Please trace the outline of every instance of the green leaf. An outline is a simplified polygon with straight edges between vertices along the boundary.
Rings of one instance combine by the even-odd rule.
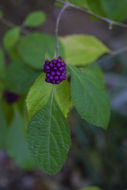
[[[119,21],[124,21],[127,17],[127,0],[121,0],[123,1],[117,0],[118,1],[114,0],[87,0],[87,5],[88,3],[89,9],[90,9],[97,14],[102,16],[104,17],[108,17],[110,19],[115,20],[121,22]]]
[[[80,7],[87,8],[88,8],[88,5],[87,0],[77,0],[79,1],[75,0],[69,0],[69,2],[76,5]]]
[[[3,50],[0,48],[0,91],[1,93],[4,89],[4,84],[3,77],[5,69],[5,59]]]
[[[107,17],[113,20],[120,21],[118,22],[123,21],[127,18],[127,0],[121,0],[123,1],[117,0],[118,1],[114,0],[102,0],[99,2],[101,2],[103,9],[104,10]]]
[[[70,146],[71,142],[70,137],[70,132],[69,127],[63,115],[54,99],[52,91],[52,95],[47,104],[39,111],[34,115],[30,122],[28,129],[28,143],[36,163],[43,172],[50,174],[55,174],[59,172],[63,165],[66,159]]]
[[[95,64],[91,64],[87,66],[87,70],[92,70],[94,72],[104,85],[105,86],[106,86],[106,82],[104,76],[104,75],[101,69],[98,65],[94,63]],[[84,73],[84,70],[86,67],[82,68],[79,69],[82,70],[83,69],[82,73],[83,71]]]
[[[6,89],[12,92],[19,94],[26,94],[33,83],[37,77],[40,73],[40,72],[33,69],[25,64],[20,60],[17,61],[11,64],[10,65],[7,70],[6,81]]]
[[[4,146],[5,142],[5,138],[7,131],[6,123],[4,115],[2,111],[1,104],[0,105],[0,148],[1,150]]]
[[[89,187],[87,187],[79,190],[101,190],[99,187],[91,186]]]
[[[4,58],[4,54],[1,48],[0,49],[0,72],[1,74],[4,70],[4,65],[5,61]]]
[[[39,11],[35,11],[35,12],[30,13],[25,20],[23,24],[24,26],[33,27],[37,27],[43,24],[46,18],[46,16],[43,12]]]
[[[0,73],[0,92],[3,92],[5,89],[6,91],[5,86],[6,79],[5,74],[5,69],[6,71],[5,67],[3,68],[2,69]],[[3,71],[2,72],[2,70],[3,70]]]
[[[4,89],[4,85],[2,81],[1,80],[0,78],[0,94]]]
[[[24,132],[24,121],[20,114],[16,112],[15,117],[11,125],[8,129],[8,132],[6,138],[6,146],[8,153],[8,154],[16,163],[16,164],[22,168],[27,169],[32,169],[35,165],[34,161],[33,161],[32,157],[29,152],[28,145],[25,139]]]
[[[88,4],[90,10],[91,10],[95,13],[97,14],[105,17],[106,15],[101,3],[102,0],[93,0],[95,1],[91,0],[87,0],[87,4]]]
[[[95,37],[88,35],[70,35],[72,36],[68,36],[61,38],[60,38],[64,46],[65,51],[65,55],[66,61],[67,63],[76,66],[81,66],[89,64],[95,61],[102,55],[109,52],[109,49],[97,39]]]
[[[72,100],[77,110],[83,119],[84,119],[90,123],[102,128],[106,129],[108,125],[110,114],[110,104],[109,97],[104,88],[104,84],[96,74],[95,72],[89,69],[85,68],[82,72],[75,67],[70,66],[71,72],[71,90]]]
[[[19,44],[18,50],[20,55],[25,62],[27,64],[37,69],[42,69],[45,60],[45,56],[48,55],[51,59],[55,56],[56,40],[54,36],[53,35],[49,35],[38,33],[32,33],[26,36],[27,37],[22,38],[21,42]],[[62,51],[63,51],[62,47],[60,44],[61,50]],[[62,53],[63,52],[59,53],[62,54]]]
[[[63,5],[63,3],[59,2],[56,1],[55,4],[56,7],[62,7]]]
[[[71,94],[70,85],[68,81],[66,80],[64,81],[58,85],[55,85],[54,92],[55,97],[56,101],[59,106],[59,107],[63,113],[65,117],[67,117],[70,110],[71,110],[72,106]]]
[[[18,49],[17,48],[18,44],[19,43],[15,44],[15,46],[9,50],[8,51],[9,56],[11,61],[12,62],[19,61],[17,60],[21,59],[19,53],[18,54]],[[18,40],[18,42],[19,42],[19,41]]]
[[[45,74],[41,74],[36,80],[30,90],[28,94],[26,99],[26,103],[28,114],[28,119],[30,120],[33,115],[45,105],[48,101],[51,94],[52,88],[52,84],[48,83],[45,82]]]
[[[3,98],[3,100],[1,104],[2,110],[6,121],[6,125],[10,125],[13,119],[14,115],[14,109],[13,105],[6,103],[6,102]]]
[[[4,37],[3,42],[6,49],[9,50],[15,46],[15,45],[18,41],[20,37],[20,27],[16,27],[14,28],[13,28],[7,31],[7,32]]]
[[[20,114],[23,115],[24,115],[24,109],[26,96],[22,95],[24,96],[20,96],[18,101],[16,103],[17,108]]]

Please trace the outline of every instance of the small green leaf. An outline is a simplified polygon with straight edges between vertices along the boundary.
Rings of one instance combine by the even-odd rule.
[[[19,44],[18,51],[20,55],[26,64],[33,67],[34,68],[38,69],[42,69],[44,64],[46,54],[47,55],[52,59],[55,55],[56,41],[55,37],[53,35],[49,35],[38,33],[32,33],[26,36],[27,37],[22,38]],[[61,43],[60,45],[61,53],[59,54],[62,54],[63,50]]]
[[[68,36],[61,38],[60,38],[63,44],[65,50],[65,54],[66,62],[69,64],[76,66],[81,66],[89,64],[95,61],[102,55],[109,52],[109,49],[97,39],[95,37],[88,35],[70,35],[72,36]]]
[[[15,46],[15,45],[18,41],[20,37],[20,27],[15,27],[15,28],[8,30],[4,37],[4,38],[3,42],[6,49],[9,50]]]
[[[99,187],[91,186],[89,187],[87,187],[79,190],[101,190]]]
[[[4,58],[4,54],[1,48],[0,49],[0,72],[1,74],[4,70],[4,65],[5,61]]]
[[[10,65],[7,70],[6,81],[6,89],[14,93],[21,94],[26,94],[33,83],[37,77],[40,73],[40,72],[33,69],[25,64],[20,60],[17,61],[11,64]]]
[[[41,74],[36,80],[30,90],[28,94],[26,99],[26,103],[28,114],[28,119],[30,120],[33,115],[38,111],[48,102],[52,89],[52,84],[46,83],[45,80],[45,74]]]
[[[63,113],[65,117],[67,117],[70,110],[71,110],[72,106],[71,94],[70,85],[68,81],[66,80],[64,81],[58,85],[55,85],[54,91],[55,89],[54,93],[56,101],[59,106],[59,107]]]
[[[70,132],[69,127],[62,113],[57,105],[56,101],[55,103],[53,92],[52,91],[52,95],[47,104],[39,111],[34,115],[29,124],[28,131],[28,141],[30,149],[36,162],[40,169],[46,173],[51,174],[55,174],[59,172],[63,165],[66,159],[70,146],[71,142],[70,137]]]
[[[75,67],[69,66],[71,70],[71,90],[72,100],[77,110],[83,119],[84,119],[90,123],[99,127],[106,129],[108,125],[110,114],[110,104],[109,97],[105,90],[104,86],[104,82],[100,80],[100,79],[95,72],[89,69],[85,68],[84,71],[85,72],[79,70]]]
[[[15,160],[16,164],[22,168],[27,169],[32,169],[35,165],[34,161],[33,161],[32,157],[29,152],[28,145],[25,139],[24,132],[24,121],[20,114],[16,112],[15,117],[12,123],[8,129],[8,132],[6,138],[6,146],[8,153],[8,154],[11,158]]]
[[[32,12],[32,13],[28,15],[23,24],[24,26],[33,27],[37,27],[43,24],[46,18],[46,16],[43,12],[39,11],[34,11],[36,12]]]

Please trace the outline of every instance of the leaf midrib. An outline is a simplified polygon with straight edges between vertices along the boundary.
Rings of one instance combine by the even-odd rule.
[[[50,108],[49,117],[49,129],[48,142],[48,163],[51,163],[49,162],[50,152],[49,154],[50,150],[50,139],[51,129],[51,125],[52,111],[52,107],[54,94],[54,85],[52,89],[51,100]]]

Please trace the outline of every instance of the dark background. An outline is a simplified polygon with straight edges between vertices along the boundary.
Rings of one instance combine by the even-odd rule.
[[[115,56],[98,62],[105,73],[105,77],[107,81],[107,88],[110,94],[112,102],[111,104],[112,108],[111,120],[107,131],[88,125],[85,121],[80,119],[79,115],[73,110],[70,117],[70,121],[72,133],[72,145],[69,157],[62,170],[57,176],[49,176],[44,174],[37,169],[33,171],[24,171],[17,167],[13,161],[7,155],[6,150],[2,150],[0,154],[0,190],[77,190],[80,188],[90,185],[96,185],[105,190],[125,190],[127,187],[127,56],[125,52]],[[91,18],[83,12],[72,9],[66,11],[63,16],[61,21],[59,34],[63,36],[64,35],[76,33],[90,34],[95,36],[105,43],[109,47],[114,51],[118,50],[127,46],[127,30],[119,27],[114,27],[110,31],[108,24],[98,20]],[[0,10],[2,10],[6,19],[17,25],[22,23],[27,14],[35,10],[41,10],[45,12],[47,16],[47,19],[45,24],[37,30],[47,33],[54,34],[56,19],[60,8],[54,6],[54,0],[0,0]],[[2,40],[4,34],[8,29],[8,27],[0,21],[0,40]]]

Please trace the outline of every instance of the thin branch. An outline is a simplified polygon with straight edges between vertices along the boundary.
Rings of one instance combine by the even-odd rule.
[[[16,27],[14,26],[16,25],[12,23],[4,18],[0,18],[0,22],[1,22],[6,25],[10,28]]]
[[[0,18],[0,22],[9,27],[9,28],[13,28],[19,26],[15,24],[4,18]],[[22,34],[28,34],[29,32],[29,31],[25,29],[22,27],[21,26],[21,30]]]
[[[126,46],[118,50],[112,52],[111,55],[113,57],[122,53],[126,52],[127,51],[127,47]]]
[[[113,25],[119,26],[125,28],[127,28],[127,24],[122,23],[114,21],[114,20],[109,19],[105,17],[100,16],[89,10],[82,8],[79,7],[73,4],[69,3],[68,2],[68,6],[79,10],[87,13],[88,14],[93,16],[101,20],[103,20],[103,21],[108,23],[109,25],[109,27],[111,30]],[[60,0],[55,0],[61,3],[64,3],[64,1]]]
[[[64,3],[64,5],[60,11],[57,18],[56,25],[55,33],[56,35],[56,55],[58,58],[59,54],[59,42],[58,38],[59,26],[62,15],[66,8],[69,7],[69,3],[68,0],[66,0]]]
[[[99,64],[100,63],[104,61],[107,61],[111,59],[111,58],[115,58],[114,57],[119,55],[125,52],[127,52],[127,47],[126,46],[122,48],[111,52],[111,53],[103,57],[96,62],[97,63]]]

